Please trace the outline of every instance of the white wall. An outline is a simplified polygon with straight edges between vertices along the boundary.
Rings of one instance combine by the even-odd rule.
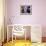
[[[7,12],[8,17],[7,16],[8,20],[8,24],[11,24],[9,18],[8,19],[9,16],[12,21],[12,24],[38,24],[42,25],[43,31],[43,36],[46,36],[46,32],[45,34],[46,30],[46,28],[43,27],[46,27],[46,0],[31,0],[33,1],[29,0],[7,0],[7,9],[8,7]],[[26,15],[28,16],[24,15],[20,15],[20,9],[21,5],[24,5],[22,4],[27,5],[29,4],[30,6],[32,3],[32,15]]]

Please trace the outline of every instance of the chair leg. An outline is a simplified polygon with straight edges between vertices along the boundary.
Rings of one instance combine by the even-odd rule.
[[[2,42],[1,46],[3,46],[5,44]]]
[[[15,43],[16,41],[16,35],[15,37]]]
[[[24,32],[25,34],[25,46],[26,46],[26,31]]]

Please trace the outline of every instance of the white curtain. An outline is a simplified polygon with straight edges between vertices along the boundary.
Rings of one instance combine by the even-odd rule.
[[[3,30],[3,0],[0,0],[0,41],[2,41],[4,31]]]

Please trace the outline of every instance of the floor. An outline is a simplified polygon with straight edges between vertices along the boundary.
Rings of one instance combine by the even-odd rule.
[[[11,42],[13,41],[11,41],[3,45],[6,46],[29,46],[27,45],[31,46],[31,42],[29,41],[20,40],[16,40],[16,41]]]
[[[46,43],[32,43],[29,41],[20,40],[16,40],[16,41],[11,42],[13,41],[11,41],[7,43],[6,43],[2,46],[46,46]]]

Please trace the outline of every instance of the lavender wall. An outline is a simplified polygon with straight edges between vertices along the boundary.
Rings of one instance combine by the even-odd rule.
[[[7,14],[8,24],[12,24],[10,23],[15,24],[38,24],[42,25],[43,37],[46,36],[46,0],[31,0],[33,1],[29,0],[7,0]],[[25,4],[23,5],[27,4],[25,5],[31,5],[32,3],[32,15],[20,15],[20,9],[21,5]],[[10,17],[10,21],[9,19]]]

